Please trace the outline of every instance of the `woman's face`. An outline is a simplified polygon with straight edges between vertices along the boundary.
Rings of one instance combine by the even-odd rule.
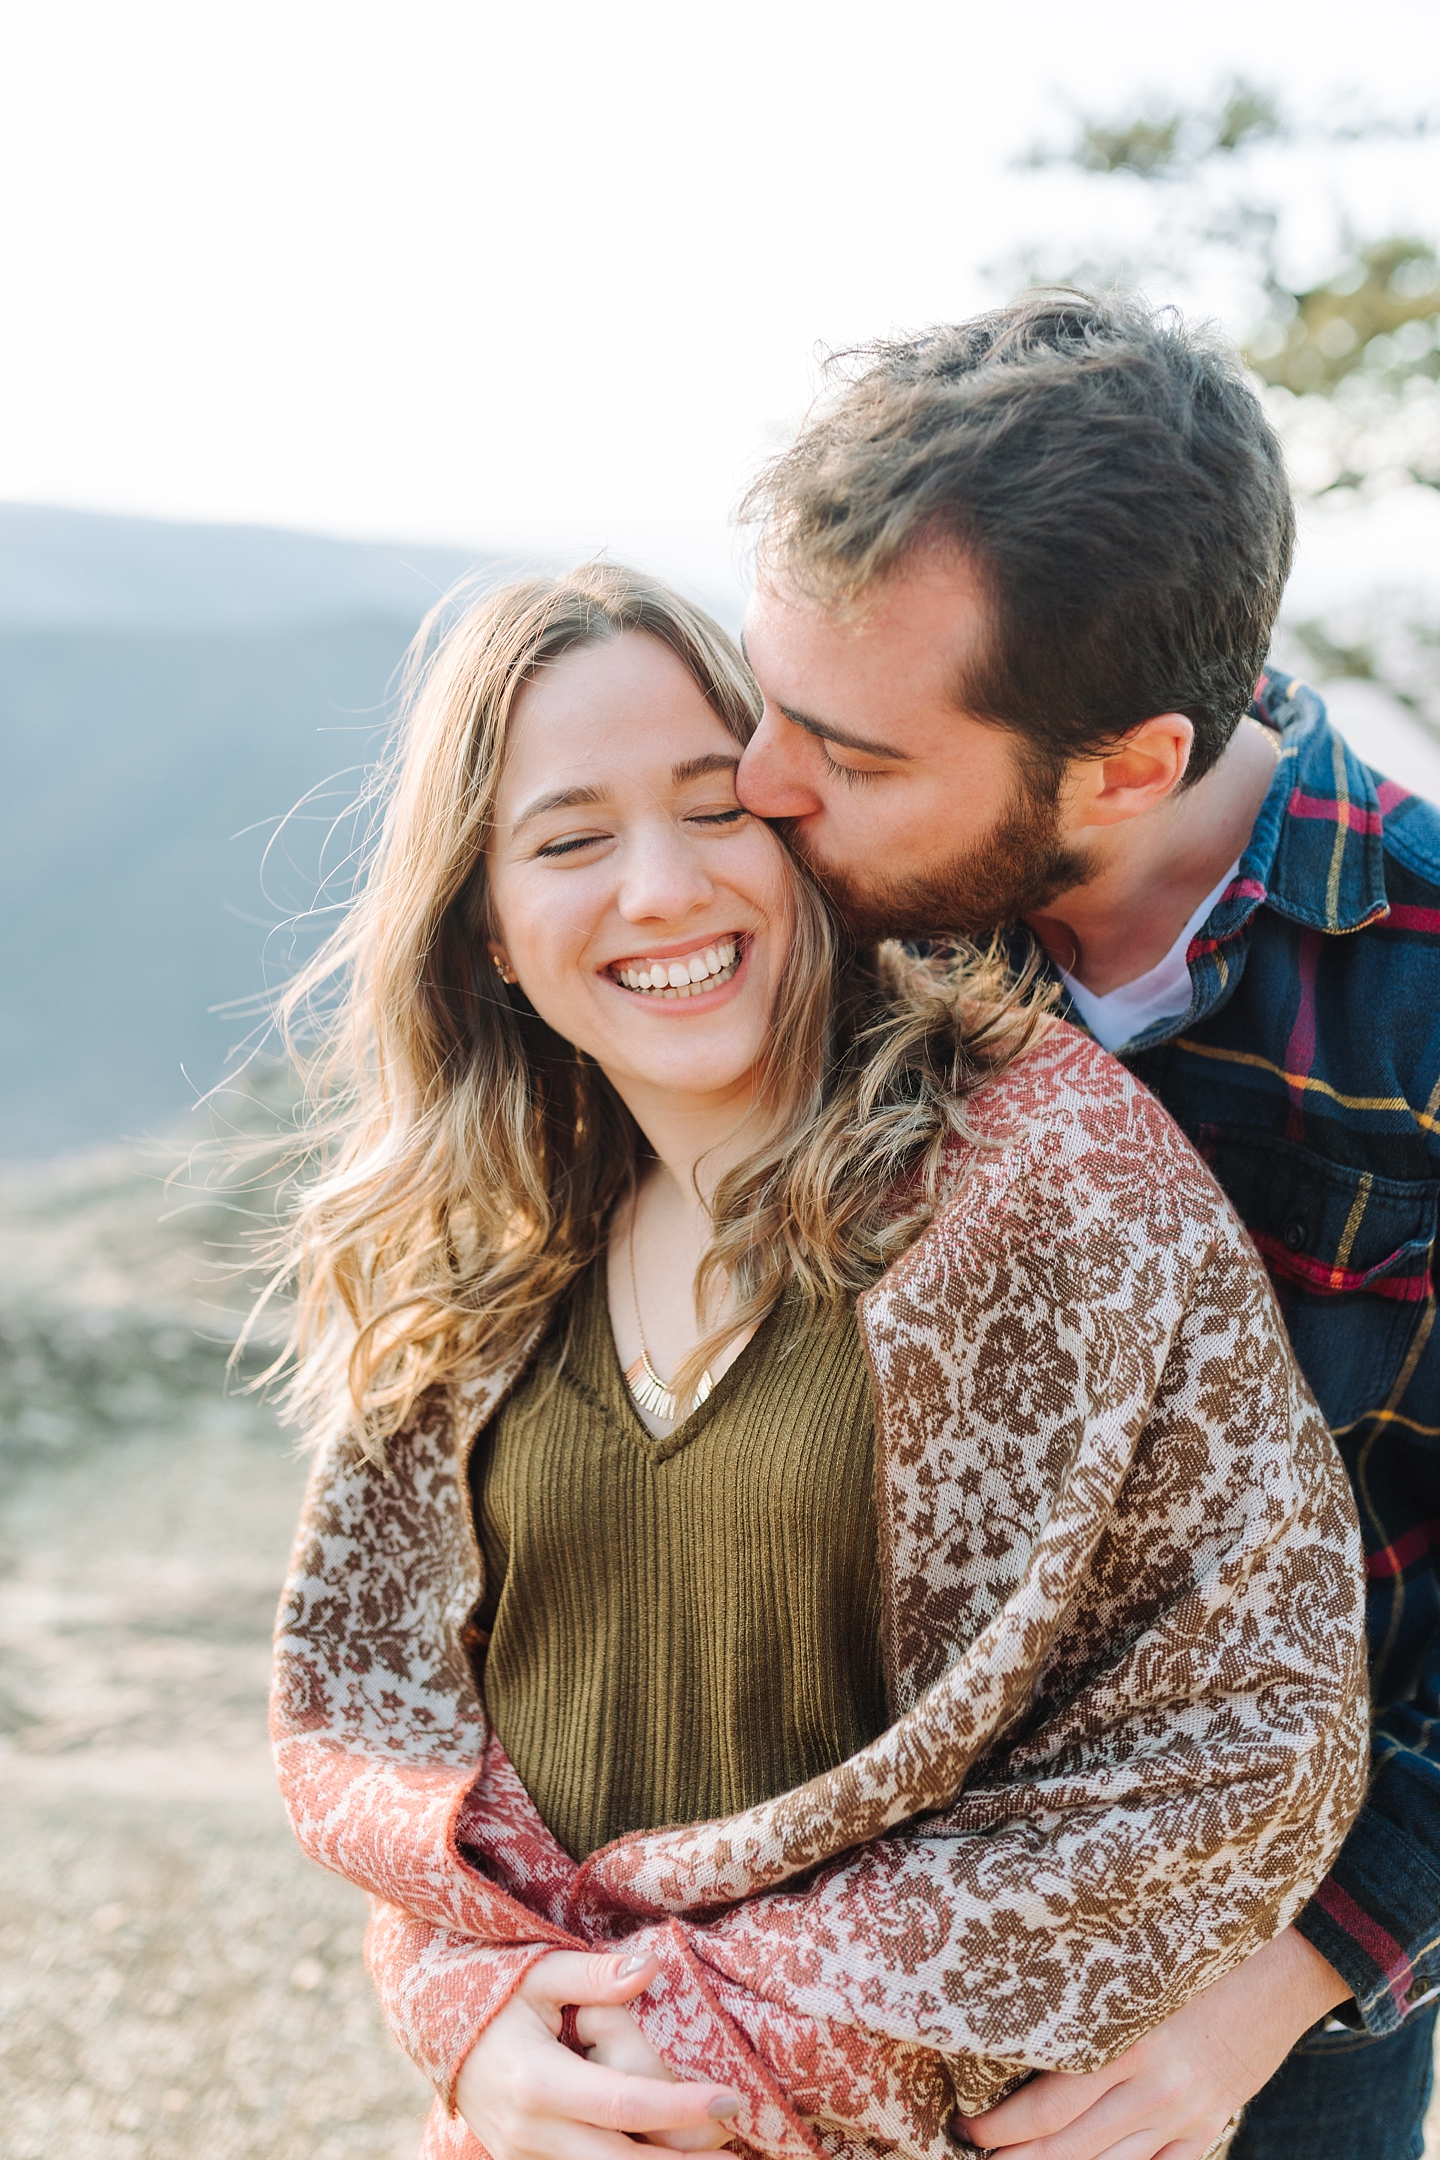
[[[512,712],[488,864],[499,953],[539,1015],[560,1035],[591,1055],[638,1113],[638,1097],[728,1098],[751,1085],[791,942],[793,871],[776,835],[739,805],[733,787],[741,747],[714,713],[682,662],[655,637],[632,633],[566,654],[521,691]]]

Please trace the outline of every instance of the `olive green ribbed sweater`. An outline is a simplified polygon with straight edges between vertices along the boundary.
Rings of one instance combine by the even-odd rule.
[[[654,1439],[633,1411],[613,1343],[602,1258],[581,1277],[530,1373],[474,1451],[470,1475],[487,1585],[479,1619],[491,1636],[479,1678],[494,1727],[548,1827],[577,1859],[629,1830],[717,1817],[759,1802],[838,1764],[884,1729],[871,1389],[856,1321],[848,1312],[803,1325],[787,1301],[770,1317],[702,1404],[667,1438]]]

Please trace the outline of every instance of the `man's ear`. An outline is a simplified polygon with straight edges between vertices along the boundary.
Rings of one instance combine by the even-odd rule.
[[[1183,782],[1193,747],[1194,725],[1184,714],[1166,713],[1147,719],[1121,737],[1101,755],[1081,761],[1074,770],[1069,815],[1074,826],[1109,826],[1123,823],[1147,812],[1174,794]]]

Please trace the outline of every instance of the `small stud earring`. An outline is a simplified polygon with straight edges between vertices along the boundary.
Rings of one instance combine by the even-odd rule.
[[[505,983],[512,984],[517,982],[518,978],[505,956],[497,952],[491,955],[497,972]]]

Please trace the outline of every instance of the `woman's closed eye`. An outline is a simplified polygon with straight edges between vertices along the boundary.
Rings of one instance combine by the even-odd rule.
[[[616,836],[612,830],[600,829],[580,833],[560,835],[537,846],[533,854],[537,860],[559,860],[612,841]],[[732,802],[721,806],[684,812],[682,822],[690,826],[722,831],[729,830],[749,821],[751,814],[741,805]]]
[[[590,832],[585,834],[569,835],[544,843],[535,850],[536,859],[554,860],[601,844],[613,838],[614,834],[607,832]]]

